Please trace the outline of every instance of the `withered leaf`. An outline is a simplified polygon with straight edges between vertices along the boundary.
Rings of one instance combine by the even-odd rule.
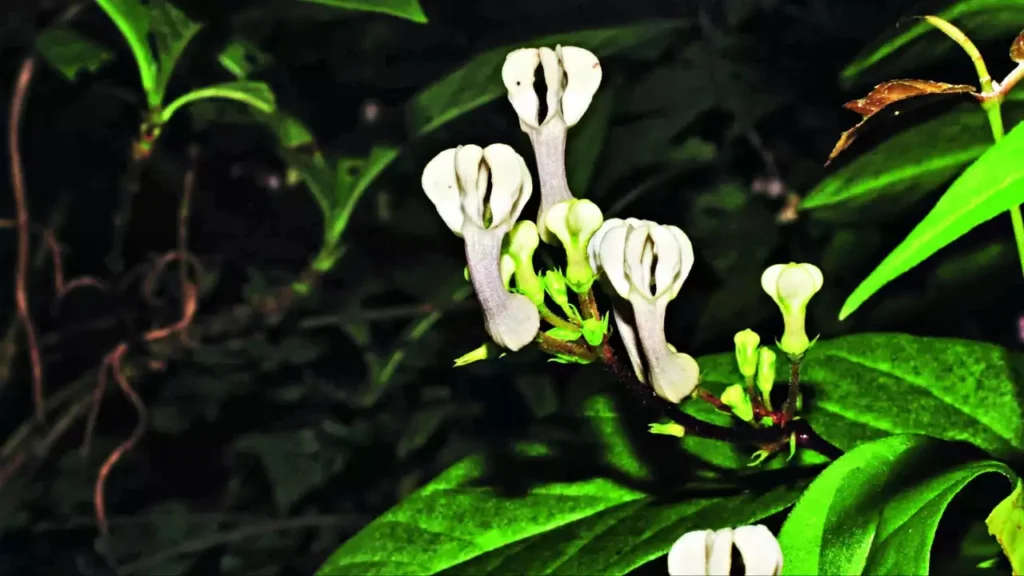
[[[1010,53],[1010,58],[1017,63],[1024,63],[1024,31],[1022,31],[1016,38],[1011,46]]]
[[[857,137],[859,131],[869,119],[880,111],[894,103],[920,96],[950,94],[974,93],[976,89],[972,86],[960,84],[951,84],[926,80],[910,79],[899,79],[887,81],[876,86],[867,96],[845,103],[844,107],[861,115],[862,119],[858,124],[843,133],[826,161],[826,166],[841,152],[847,148]]]

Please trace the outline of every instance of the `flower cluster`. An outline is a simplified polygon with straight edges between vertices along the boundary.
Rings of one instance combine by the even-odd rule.
[[[585,340],[590,346],[602,345],[607,335],[607,321],[582,314],[568,300],[566,289],[592,300],[592,286],[599,277],[614,297],[613,314],[638,381],[648,383],[660,397],[677,404],[698,386],[699,372],[696,360],[667,343],[664,328],[667,305],[678,294],[694,263],[692,242],[680,228],[634,219],[605,221],[600,207],[588,200],[575,198],[568,186],[565,168],[566,132],[581,120],[601,82],[603,72],[596,56],[584,48],[559,46],[551,48],[523,48],[509,53],[501,71],[509,99],[533,147],[539,180],[540,206],[535,222],[519,221],[523,206],[533,193],[532,178],[523,158],[507,145],[495,143],[483,149],[472,144],[443,151],[427,164],[422,176],[422,188],[450,229],[464,240],[469,277],[483,309],[486,330],[497,345],[515,352],[539,337],[542,317],[556,328],[548,335],[563,341]],[[551,270],[539,275],[534,268],[533,255],[541,241],[564,248],[566,271]],[[547,88],[545,117],[540,119],[540,98],[533,87],[538,67],[543,74]],[[548,296],[569,318],[556,317],[544,304]]]
[[[498,347],[515,352],[536,341],[559,362],[585,363],[615,358],[608,344],[609,318],[599,313],[592,288],[597,281],[612,300],[612,314],[636,380],[674,405],[699,391],[700,371],[697,360],[667,342],[665,326],[668,305],[679,294],[694,265],[694,249],[688,236],[679,227],[631,218],[606,220],[598,204],[574,197],[566,178],[565,149],[568,130],[580,122],[602,82],[602,68],[596,56],[582,47],[522,48],[508,53],[501,72],[509,100],[533,148],[540,198],[536,220],[520,219],[535,186],[525,159],[507,144],[465,145],[441,151],[423,168],[422,188],[449,229],[464,241],[468,277],[481,304],[486,332]],[[822,273],[811,264],[777,264],[765,270],[761,285],[782,311],[785,328],[779,347],[796,363],[812,344],[805,331],[806,304],[822,286]],[[760,338],[749,330],[736,335],[737,363],[748,384],[728,388],[716,402],[741,419],[757,424],[772,413],[770,395],[775,373],[775,352],[760,345]],[[537,272],[533,258],[541,243],[563,248],[565,268]],[[490,357],[492,348],[486,345],[455,361],[457,366]],[[541,100],[533,85],[539,69],[546,83],[545,114],[541,117]],[[570,293],[576,295],[579,307],[570,301]],[[551,327],[542,331],[542,321]]]
[[[646,386],[660,399],[671,422],[651,424],[650,433],[681,437],[693,430],[713,438],[744,427],[716,427],[720,435],[707,434],[709,423],[692,420],[671,406],[696,395],[747,424],[748,443],[760,448],[752,457],[754,466],[788,444],[791,457],[796,447],[799,364],[813,343],[806,331],[807,305],[825,282],[820,270],[812,264],[776,264],[765,269],[760,285],[780,310],[785,328],[777,347],[791,362],[788,395],[780,410],[773,409],[771,395],[776,379],[777,354],[752,330],[739,331],[734,337],[736,364],[744,381],[725,388],[718,397],[701,388],[698,360],[674,347],[664,335],[668,305],[679,294],[694,265],[694,247],[681,228],[633,218],[606,218],[596,203],[573,196],[565,174],[565,148],[567,131],[581,120],[601,83],[601,66],[596,56],[583,48],[558,46],[552,48],[525,48],[509,52],[501,71],[508,97],[534,150],[541,204],[535,220],[519,219],[534,190],[533,178],[524,158],[506,144],[468,145],[442,150],[423,169],[422,187],[447,227],[465,242],[466,272],[483,310],[484,326],[496,346],[488,343],[454,361],[459,366],[516,351],[535,341],[558,362],[585,364],[599,359],[610,365],[622,380]],[[766,527],[758,525],[684,533],[668,554],[669,574],[730,574],[734,551],[738,549],[747,575],[778,575],[783,568],[780,544]],[[611,300],[611,314],[633,371],[620,363],[609,343],[609,315],[600,313],[592,290],[596,282]],[[535,270],[533,257],[542,243],[563,249],[565,269]],[[547,86],[544,118],[534,83],[539,68]]]

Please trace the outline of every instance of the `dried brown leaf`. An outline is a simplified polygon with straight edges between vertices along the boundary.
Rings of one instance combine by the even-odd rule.
[[[855,140],[860,130],[871,117],[887,107],[897,102],[920,96],[952,94],[974,93],[976,89],[972,85],[950,84],[926,80],[910,79],[899,79],[884,82],[876,86],[867,96],[845,103],[844,107],[861,115],[862,119],[858,124],[843,133],[826,161],[826,166]]]
[[[1016,38],[1010,48],[1010,58],[1017,63],[1024,63],[1024,31],[1022,31]]]

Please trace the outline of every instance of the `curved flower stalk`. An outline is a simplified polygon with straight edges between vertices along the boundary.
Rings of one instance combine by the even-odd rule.
[[[693,248],[688,238],[679,228],[636,219],[609,219],[592,237],[588,250],[594,268],[601,271],[615,292],[630,304],[631,310],[624,310],[621,303],[614,307],[616,322],[638,379],[642,382],[649,382],[659,396],[676,404],[692,393],[698,385],[699,368],[694,357],[677,351],[665,340],[664,327],[667,305],[678,293],[694,263]]]
[[[552,245],[556,240],[546,229],[545,214],[553,204],[573,198],[566,179],[565,164],[565,147],[568,128],[578,123],[589,106],[602,80],[602,71],[597,57],[586,49],[569,46],[557,46],[554,50],[546,47],[517,49],[508,54],[502,69],[502,78],[508,93],[508,97],[520,120],[521,129],[529,136],[536,156],[541,194],[540,211],[537,219],[541,240]],[[539,118],[540,102],[534,87],[537,66],[541,67],[547,89],[545,118]]]
[[[784,333],[780,342],[780,348],[796,362],[812,344],[807,336],[805,326],[807,305],[811,299],[823,286],[823,275],[819,268],[809,263],[774,264],[766,269],[761,278],[762,288],[777,304],[783,316],[784,322]]]
[[[458,236],[464,239],[469,276],[484,313],[486,331],[496,343],[513,351],[521,349],[533,340],[540,328],[539,312],[534,304],[525,296],[510,293],[506,287],[513,268],[508,261],[502,266],[502,243],[532,193],[532,180],[524,159],[506,144],[492,144],[486,148],[470,145],[444,150],[432,159],[424,169],[421,182],[424,191],[448,227]]]
[[[711,576],[728,576],[731,572],[733,545],[738,550],[743,561],[746,576],[776,576],[781,573],[783,564],[782,550],[775,536],[763,525],[751,525],[734,529],[728,528],[716,531],[708,530],[695,531],[686,533],[674,543],[668,555],[668,572],[670,576],[706,575]]]

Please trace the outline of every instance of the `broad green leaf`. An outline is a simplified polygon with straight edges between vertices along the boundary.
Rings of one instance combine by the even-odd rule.
[[[955,457],[948,444],[921,436],[900,435],[883,439],[858,447],[838,459],[817,478],[800,498],[779,534],[784,560],[783,573],[796,575],[819,574],[930,574],[929,557],[939,523],[949,503],[971,481],[984,474],[999,473],[1014,481],[1015,475],[1006,465],[993,460],[966,462]]]
[[[847,84],[852,83],[870,69],[877,67],[885,61],[896,59],[885,68],[886,75],[893,76],[912,67],[919,67],[938,58],[946,58],[951,51],[959,52],[960,64],[970,69],[971,63],[954,42],[926,22],[919,20],[892,28],[897,35],[880,40],[845,67],[841,73],[841,80]],[[956,0],[934,15],[953,23],[976,42],[987,40],[1002,41],[1007,45],[1021,29],[1021,14],[1024,9],[1024,0]]]
[[[959,339],[927,338],[895,333],[856,334],[818,342],[808,353],[801,365],[801,380],[807,399],[803,416],[822,437],[842,449],[849,450],[864,442],[895,434],[921,434],[945,440],[968,442],[996,456],[1009,456],[1024,449],[1024,411],[1020,399],[1024,394],[1019,386],[1024,370],[1024,355],[990,344]],[[699,357],[703,385],[716,394],[727,385],[741,381],[733,353]],[[783,364],[778,371],[778,387],[788,380],[789,371]],[[778,335],[762,334],[763,342]]]
[[[1021,123],[998,143],[990,148],[961,175],[942,196],[931,211],[911,232],[855,290],[847,299],[839,315],[841,320],[847,317],[872,295],[887,284],[974,228],[990,219],[1024,203],[1024,123]]]
[[[427,133],[456,118],[505,95],[506,91],[501,78],[501,69],[508,53],[516,48],[564,45],[574,45],[588,49],[599,57],[608,56],[677,30],[683,24],[677,21],[668,21],[580,31],[550,35],[492,49],[476,56],[462,67],[418,93],[410,102],[407,109],[411,132],[421,135]]]
[[[410,20],[419,23],[427,23],[427,18],[422,9],[418,0],[303,0],[305,1],[344,9],[375,12],[387,14]]]
[[[333,195],[336,199],[333,208],[328,230],[327,238],[336,241],[340,238],[346,228],[353,210],[362,196],[379,176],[397,157],[400,149],[392,147],[376,147],[371,150],[369,157],[365,160],[351,166],[358,166],[357,173],[354,177],[349,173],[345,161],[338,163],[336,189]]]
[[[176,111],[185,105],[202,100],[211,99],[222,99],[231,100],[243,103],[267,114],[272,113],[276,107],[276,102],[274,94],[270,87],[262,82],[243,80],[218,84],[194,90],[180,96],[161,111],[160,119],[161,123],[167,123]]]
[[[150,17],[150,10],[137,0],[96,0],[97,4],[102,8],[117,27],[130,47],[140,72],[140,80],[143,88],[148,97],[156,92],[158,67],[157,60],[149,45]]]
[[[867,206],[871,205],[872,217],[877,217],[874,208],[890,213],[914,201],[952,178],[992,146],[992,135],[984,112],[977,105],[964,105],[934,119],[901,132],[837,170],[829,174],[808,193],[800,205],[801,211],[811,211],[814,218],[829,221],[860,220]]]
[[[426,486],[381,516],[336,550],[317,574],[335,576],[345,574],[407,574],[466,573],[533,574],[544,573],[591,574],[624,574],[667,553],[672,543],[688,530],[750,524],[782,510],[794,502],[805,484],[798,481],[781,483],[770,489],[726,490],[711,497],[682,494],[663,502],[641,491],[602,477],[544,483],[531,488],[526,495],[506,496],[488,484],[489,471],[484,457],[470,457],[452,467]],[[638,482],[651,474],[633,451],[609,400],[597,397],[586,407],[586,414],[605,448],[604,455],[608,465]],[[552,466],[573,466],[571,456],[534,442],[518,447],[523,457],[544,458]],[[655,441],[673,442],[671,438],[658,437]]]
[[[986,520],[990,535],[995,537],[1012,566],[1014,574],[1021,574],[1024,570],[1024,485],[1019,478],[1015,488],[1009,496],[999,503]]]
[[[170,78],[182,54],[194,36],[201,29],[201,25],[194,22],[167,0],[151,0],[149,5],[150,17],[150,28],[154,38],[155,52],[157,60],[157,77],[154,92],[147,95],[150,97],[149,106],[154,108],[162,104]]]
[[[79,73],[83,71],[94,72],[106,64],[113,60],[113,53],[105,47],[83,36],[71,28],[63,27],[51,27],[41,32],[36,39],[36,45],[44,60],[63,75],[68,81],[74,81]]]

